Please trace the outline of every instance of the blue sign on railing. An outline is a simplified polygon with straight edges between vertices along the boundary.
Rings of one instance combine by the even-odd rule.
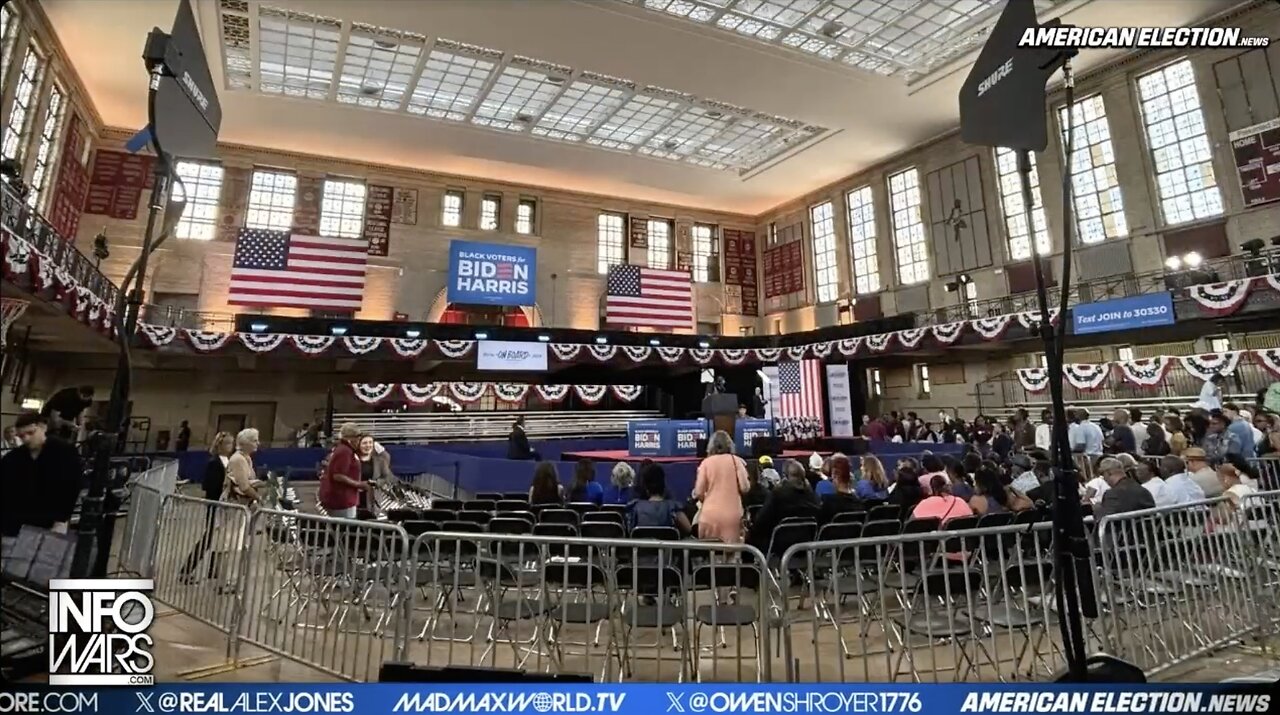
[[[671,422],[666,420],[639,420],[628,422],[628,451],[630,456],[639,456],[650,457],[669,456],[673,441],[671,435]]]
[[[708,438],[708,426],[705,419],[694,419],[692,420],[674,420],[670,421],[672,440],[671,456],[697,456],[697,444],[699,440]]]
[[[1073,333],[1079,335],[1175,324],[1176,320],[1171,293],[1159,292],[1098,302],[1079,304],[1073,307]]]
[[[536,248],[452,240],[450,246],[449,278],[447,298],[450,303],[530,306],[535,304]]]
[[[747,419],[738,419],[735,424],[735,433],[734,438],[739,454],[748,455],[752,453],[752,443],[756,437],[774,437],[774,424],[772,419],[763,419],[749,418]]]

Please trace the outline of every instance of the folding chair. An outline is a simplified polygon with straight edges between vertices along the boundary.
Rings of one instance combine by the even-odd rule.
[[[484,526],[489,523],[493,517],[492,513],[488,511],[466,509],[456,512],[455,519],[461,521],[466,521]]]
[[[443,534],[457,534],[461,536],[436,536],[425,542],[427,554],[418,553],[416,585],[425,599],[432,587],[436,593],[431,610],[421,630],[416,637],[419,641],[426,639],[460,642],[470,642],[475,638],[479,624],[473,624],[471,633],[464,638],[458,638],[452,633],[458,624],[459,611],[456,604],[465,602],[465,591],[477,588],[475,565],[479,549],[475,540],[461,535],[482,533],[482,527],[471,522],[445,521],[438,530]],[[442,638],[437,635],[442,615],[447,613],[450,618],[450,636]]]
[[[753,643],[758,647],[752,656],[756,662],[757,682],[761,681],[763,673],[760,661],[769,655],[758,650],[760,628],[762,616],[754,604],[754,599],[744,601],[739,594],[749,590],[756,593],[767,592],[768,584],[759,583],[760,574],[748,566],[738,563],[720,563],[696,567],[692,573],[691,591],[709,591],[712,603],[694,608],[693,658],[701,658],[701,632],[704,627],[713,628],[717,638],[711,648],[713,677],[719,677],[718,659],[719,648],[726,645],[724,630],[729,627],[735,628],[735,640],[739,644],[737,661],[739,677],[743,658],[741,646],[742,628],[747,627],[751,630]],[[735,596],[727,600],[720,594],[727,591]],[[768,617],[775,622],[781,617],[772,612]],[[698,679],[701,683],[702,671],[699,667]]]
[[[944,570],[927,571],[917,583],[904,603],[904,610],[890,619],[892,637],[891,650],[896,645],[898,651],[890,677],[894,682],[901,673],[902,661],[906,660],[913,682],[922,682],[910,636],[923,635],[931,648],[940,643],[952,643],[956,646],[952,651],[971,668],[976,667],[966,645],[973,631],[969,620],[958,618],[957,614],[970,612],[976,595],[982,587],[981,576],[978,572],[966,569]],[[958,661],[952,668],[934,666],[931,672],[950,669],[960,675]]]
[[[387,520],[394,523],[402,523],[415,520],[419,520],[422,516],[422,513],[415,509],[403,508],[384,509]]]
[[[505,498],[503,494],[499,492],[480,492],[475,495],[475,500],[483,500],[496,502]]]
[[[598,511],[590,511],[582,514],[582,523],[585,524],[591,522],[602,522],[615,523],[621,526],[625,527],[625,515],[614,511]]]
[[[529,570],[489,557],[477,558],[476,568],[486,602],[480,612],[492,618],[486,638],[488,645],[477,661],[482,664],[490,652],[495,654],[489,665],[496,666],[496,646],[500,643],[510,644],[516,669],[522,668],[530,655],[534,653],[542,636],[539,620],[555,606],[546,600],[546,592],[541,583],[541,569]],[[512,626],[525,621],[533,622],[532,632],[528,640],[519,640],[518,633],[511,633]],[[514,591],[515,597],[507,597]]]
[[[548,508],[537,513],[538,523],[543,524],[564,524],[571,525],[575,527],[580,523],[579,513],[571,509],[557,508]]]
[[[858,510],[854,511],[839,512],[833,515],[828,524],[838,524],[855,523],[861,525],[867,521],[868,513],[865,511]]]
[[[599,645],[601,630],[605,623],[609,624],[609,644],[605,653],[612,651],[611,645],[616,636],[615,632],[616,588],[598,557],[594,563],[547,562],[544,567],[544,583],[548,592],[547,601],[554,603],[545,616],[547,640],[550,646],[551,660],[562,671],[564,667],[564,645],[580,645],[589,649]],[[571,625],[596,626],[591,643],[571,643],[563,638],[565,627]],[[600,678],[606,678],[611,660],[607,655],[600,671]],[[588,658],[593,654],[589,651],[581,655]]]
[[[461,509],[472,511],[492,512],[496,510],[497,500],[493,499],[472,499],[464,502]]]
[[[436,499],[432,501],[432,509],[438,509],[452,511],[456,512],[462,508],[463,502],[459,500],[449,499]]]
[[[496,501],[494,511],[499,513],[506,512],[528,511],[530,506],[527,498],[513,500],[511,499],[503,499]]]
[[[421,520],[440,522],[450,521],[455,520],[455,511],[435,508],[422,510],[417,517]]]
[[[632,676],[637,655],[636,648],[654,648],[659,680],[663,679],[663,635],[670,631],[672,649],[680,654],[677,682],[684,682],[693,669],[685,612],[685,582],[679,569],[670,565],[660,567],[634,562],[616,567],[613,580],[620,593],[621,608],[619,612],[621,639],[610,642],[616,657],[622,665],[618,680]],[[657,639],[651,644],[639,644],[632,641],[636,629],[653,629],[657,631]]]
[[[866,518],[866,522],[892,520],[901,522],[902,509],[897,505],[893,504],[880,504],[869,509]]]

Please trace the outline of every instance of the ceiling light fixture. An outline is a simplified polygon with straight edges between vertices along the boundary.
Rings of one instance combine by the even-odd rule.
[[[263,332],[267,330],[269,326],[266,322],[255,322],[250,324],[250,332]]]
[[[604,336],[597,336],[594,341],[598,344],[608,344],[608,339]]]
[[[538,340],[545,343],[551,341],[551,336],[546,334],[541,334],[538,336]]]
[[[341,325],[330,326],[330,333],[336,336],[341,336],[345,335],[348,331],[348,327]]]
[[[661,344],[659,340],[655,338],[656,339],[650,339],[649,341],[649,345],[656,347],[661,345],[659,344]]]
[[[417,329],[409,329],[404,332],[407,338],[414,339],[420,337],[421,331]]]
[[[475,332],[474,336],[476,340],[487,340],[488,336],[487,332],[480,331],[482,332]]]

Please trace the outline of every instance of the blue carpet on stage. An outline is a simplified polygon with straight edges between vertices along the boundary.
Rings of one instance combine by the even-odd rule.
[[[505,459],[506,441],[495,441],[422,446],[389,446],[393,471],[402,478],[429,472],[454,483],[464,492],[524,492],[529,488],[537,462]],[[287,472],[293,480],[316,479],[316,467],[326,452],[319,448],[268,448],[258,452],[254,459],[257,468]],[[564,452],[626,449],[625,438],[586,440],[561,440],[534,442],[532,446],[544,458],[555,464],[562,483],[567,486],[572,480],[576,463],[559,460]],[[668,489],[676,499],[691,494],[696,474],[696,462],[664,464]],[[886,469],[892,470],[897,459],[904,457],[919,457],[925,445],[910,444],[874,443],[871,450],[886,462]],[[181,478],[199,483],[209,456],[202,451],[179,454]],[[613,462],[595,463],[595,478],[598,483],[608,486]],[[965,445],[928,445],[929,450],[937,454],[961,454]]]

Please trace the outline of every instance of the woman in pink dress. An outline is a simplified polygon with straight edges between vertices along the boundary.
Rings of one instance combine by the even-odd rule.
[[[743,516],[742,495],[749,490],[748,474],[744,462],[734,454],[734,445],[729,435],[723,431],[716,431],[709,441],[707,449],[708,456],[699,464],[693,495],[701,504],[697,517],[698,535],[700,539],[717,539],[724,543],[742,543]]]

